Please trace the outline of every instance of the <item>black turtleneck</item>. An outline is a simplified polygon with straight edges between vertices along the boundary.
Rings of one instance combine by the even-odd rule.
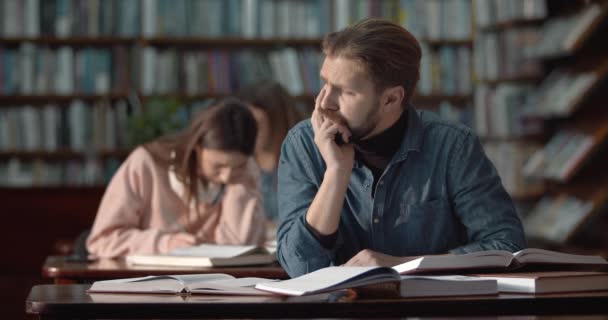
[[[374,178],[372,190],[372,196],[374,196],[375,187],[382,174],[392,158],[399,148],[407,128],[407,110],[404,111],[398,120],[390,127],[376,136],[358,142],[355,146],[355,154],[356,158],[363,162],[372,172]]]

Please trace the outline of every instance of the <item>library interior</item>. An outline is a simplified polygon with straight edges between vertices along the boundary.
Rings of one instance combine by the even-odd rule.
[[[179,267],[170,265],[178,260],[166,259],[166,265],[134,266],[128,262],[144,255],[103,259],[87,254],[88,240],[109,184],[125,160],[136,154],[139,146],[187,128],[199,112],[210,109],[225,97],[237,97],[250,104],[271,99],[257,97],[256,84],[266,81],[276,84],[288,98],[288,116],[266,115],[267,132],[257,122],[257,137],[284,129],[281,138],[258,157],[258,145],[253,152],[262,169],[269,163],[274,176],[262,177],[262,182],[276,187],[263,196],[265,208],[277,200],[276,163],[282,139],[293,125],[312,116],[317,96],[325,84],[318,75],[325,58],[322,48],[324,36],[368,18],[379,18],[401,26],[415,36],[422,53],[419,66],[420,76],[411,102],[416,109],[437,114],[440,119],[470,128],[493,164],[523,226],[528,247],[569,254],[608,258],[608,172],[604,167],[608,154],[608,1],[602,0],[0,0],[0,202],[7,222],[0,238],[5,247],[0,268],[0,312],[8,319],[68,317],[75,310],[85,317],[99,314],[119,318],[122,314],[109,308],[118,304],[144,306],[137,295],[122,295],[123,300],[85,291],[93,281],[173,274],[226,273],[234,277],[290,278],[276,259],[241,259],[242,266],[215,266],[212,258],[201,262],[192,258]],[[463,299],[460,306],[429,299],[427,306],[405,298],[380,303],[374,316],[364,303],[343,307],[313,300],[282,299],[280,303],[265,296],[249,300],[226,296],[225,311],[202,298],[184,304],[185,298],[150,296],[151,309],[140,309],[142,317],[166,317],[175,312],[194,317],[277,317],[262,305],[268,302],[284,317],[354,317],[397,316],[406,309],[414,315],[467,315],[468,310],[500,305],[506,315],[549,314],[526,301],[501,294],[497,301],[487,298]],[[592,297],[535,297],[540,307],[562,313],[562,303],[586,304],[590,310],[579,309],[582,315],[598,312],[608,317],[608,312],[593,303],[608,303],[608,274]],[[266,244],[275,245],[281,212],[276,213],[266,232]],[[62,297],[81,295],[57,306],[45,295],[50,292]],[[298,309],[298,303],[312,303],[321,313]],[[221,187],[216,195],[231,199],[232,189]],[[265,110],[249,107],[256,121]],[[238,308],[239,303],[250,305],[257,314]],[[211,314],[198,313],[207,302]],[[271,249],[252,254],[275,254]]]

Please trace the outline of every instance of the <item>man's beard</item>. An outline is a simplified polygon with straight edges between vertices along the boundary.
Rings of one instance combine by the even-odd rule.
[[[335,123],[336,123],[345,127],[350,131],[351,135],[349,139],[349,143],[356,144],[364,138],[373,131],[377,123],[376,118],[376,113],[371,111],[367,118],[369,120],[364,127],[360,128],[352,128],[344,118],[338,111],[330,111],[322,108],[318,108],[318,112],[324,117]],[[376,108],[371,110],[377,110]]]

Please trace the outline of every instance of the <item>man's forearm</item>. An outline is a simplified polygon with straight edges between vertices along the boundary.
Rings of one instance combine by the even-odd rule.
[[[335,168],[328,168],[325,173],[320,187],[306,215],[306,221],[313,229],[321,235],[326,235],[333,234],[338,228],[340,220],[340,213],[344,204],[344,200],[350,177],[352,168],[345,169]]]

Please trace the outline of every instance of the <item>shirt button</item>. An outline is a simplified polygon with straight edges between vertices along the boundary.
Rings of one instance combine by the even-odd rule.
[[[383,179],[382,181],[379,182],[379,185],[383,185],[384,183]]]
[[[373,222],[376,224],[379,223],[380,219],[379,221],[379,218],[374,218]]]

